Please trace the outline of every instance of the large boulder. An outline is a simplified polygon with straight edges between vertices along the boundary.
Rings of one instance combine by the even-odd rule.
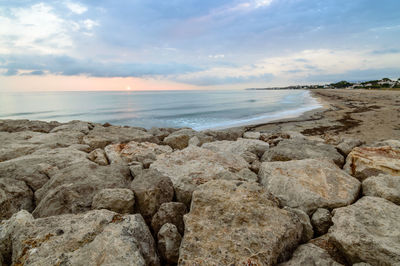
[[[279,208],[277,203],[267,191],[256,183],[249,182],[221,180],[214,180],[200,186],[194,191],[190,212],[184,216],[185,224],[185,233],[181,244],[179,261],[179,265],[198,265],[206,262],[210,265],[239,265],[243,264],[250,265],[274,265],[281,260],[285,260],[300,241],[303,228],[297,216],[290,212]]]
[[[88,134],[90,130],[91,130],[94,128],[94,124],[93,123],[76,120],[59,126],[54,128],[49,132],[51,133],[67,131],[75,131],[80,132],[84,134]]]
[[[104,166],[109,164],[109,162],[105,153],[103,149],[98,148],[89,153],[87,157],[90,160],[100,165],[102,165]]]
[[[216,152],[229,153],[236,154],[245,158],[247,162],[251,162],[258,159],[260,157],[268,150],[269,144],[260,140],[250,139],[239,138],[238,140],[234,141],[218,141],[202,144],[202,148],[208,149]],[[248,152],[253,154],[256,156],[249,156]]]
[[[384,146],[382,147],[360,147],[354,148],[347,158],[344,168],[348,173],[356,177],[362,181],[363,180],[371,176],[375,176],[381,173],[400,176],[400,149],[396,149],[389,146]]]
[[[0,220],[7,219],[20,210],[26,210],[30,212],[34,209],[33,193],[29,187],[22,181],[17,180],[10,178],[0,178]]]
[[[301,239],[301,243],[305,243],[312,239],[314,235],[313,227],[311,224],[311,222],[309,216],[303,211],[299,209],[296,209],[285,206],[283,209],[294,213],[299,219],[303,227]]]
[[[241,127],[236,127],[238,128],[232,128],[217,130],[206,130],[201,132],[205,134],[205,135],[213,137],[216,140],[229,140],[234,141],[242,137],[245,131],[245,129]]]
[[[215,179],[245,180],[246,177],[241,170],[248,171],[248,163],[241,157],[233,154],[225,153],[217,153],[210,150],[201,148],[196,146],[190,146],[184,149],[176,151],[170,154],[162,154],[158,156],[156,161],[149,168],[157,170],[171,179],[174,187],[177,200],[184,203],[188,206],[190,205],[191,197],[193,190],[199,185]],[[255,181],[257,178],[255,175]]]
[[[122,216],[107,210],[95,210],[84,214],[74,215],[70,214],[45,218],[35,219],[26,211],[22,211],[16,214],[0,227],[0,253],[6,261],[13,265],[131,265],[159,265],[159,260],[156,253],[155,243],[145,222],[139,214]]]
[[[319,208],[335,208],[349,205],[357,199],[361,185],[359,181],[345,172],[329,161],[313,159],[308,159],[304,160],[299,160],[284,162],[268,162],[262,163],[259,174],[260,182],[264,186],[281,201],[282,205],[301,209],[310,215],[314,211]]]
[[[400,205],[400,176],[394,176],[382,174],[376,176],[370,177],[363,181],[362,186],[363,194],[367,196],[372,196],[384,198],[396,204]]]
[[[261,135],[261,133],[260,132],[256,132],[248,131],[249,132],[245,132],[243,135],[243,138],[248,139],[253,139],[257,140],[260,139]]]
[[[44,217],[69,213],[77,213],[87,211],[91,209],[94,195],[102,189],[107,188],[128,188],[131,181],[130,173],[128,167],[119,165],[101,166],[89,161],[67,167],[57,173],[41,188],[35,192],[35,197],[37,205],[33,213],[34,217]]]
[[[137,211],[142,214],[146,221],[150,222],[153,216],[158,210],[160,206],[164,203],[173,201],[174,193],[173,185],[170,179],[156,170],[150,169],[146,170],[143,170],[142,173],[135,177],[131,184],[131,188],[135,195],[135,206]]]
[[[346,156],[356,147],[360,146],[364,144],[364,142],[358,139],[350,138],[344,138],[336,147],[339,152],[343,155]]]
[[[106,127],[100,125],[96,125],[87,135],[83,137],[83,143],[89,145],[94,149],[99,148],[103,148],[109,144],[114,143],[125,143],[130,141],[159,143],[159,141],[157,137],[149,133],[142,129],[131,127],[110,126]]]
[[[179,130],[174,132],[164,138],[163,142],[171,147],[175,149],[182,149],[186,148],[189,144],[190,139],[198,134],[199,133],[192,129],[181,129]]]
[[[371,144],[370,147],[378,147],[389,146],[395,149],[400,149],[400,140],[396,140],[392,139],[394,140],[385,140],[377,141]]]
[[[265,152],[261,159],[262,162],[275,161],[286,161],[308,159],[310,158],[315,159],[322,159],[324,158],[332,161],[340,167],[342,167],[344,163],[344,159],[342,155],[338,152],[334,146],[317,141],[313,141],[299,138],[293,139],[288,139],[280,141],[277,146],[271,148]]]
[[[154,161],[157,155],[165,153],[172,153],[172,148],[166,145],[158,145],[154,143],[144,142],[140,143],[138,142],[132,141],[126,144],[117,144],[109,145],[105,147],[105,152],[110,163],[125,163],[127,164],[136,161],[142,163],[149,160]]]
[[[346,256],[349,262],[353,263],[360,262],[366,262],[372,265],[400,265],[400,206],[381,198],[367,196],[362,198],[353,205],[333,210],[333,225],[329,231],[330,239]]]
[[[52,122],[48,122],[33,120],[11,120],[7,119],[5,120],[0,120],[0,131],[11,132],[31,131],[38,132],[48,133],[49,132],[54,128],[60,125],[61,125],[61,123],[53,121]]]
[[[327,251],[313,244],[310,243],[299,246],[293,254],[292,258],[288,261],[284,263],[279,264],[279,266],[290,266],[307,265],[330,266],[338,266],[343,265],[333,260]]]
[[[114,189],[102,189],[93,197],[92,206],[93,209],[107,209],[116,212],[124,214],[133,212],[134,202],[135,201],[134,194],[130,189],[116,188]]]
[[[29,141],[33,136],[43,134],[35,132],[28,131],[18,132],[12,133],[4,132],[0,132],[0,162],[6,161],[12,159],[30,154],[42,147],[35,144],[30,143]]]

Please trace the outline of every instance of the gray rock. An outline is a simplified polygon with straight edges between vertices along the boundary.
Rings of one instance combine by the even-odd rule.
[[[273,194],[280,199],[282,205],[301,209],[310,215],[314,211],[319,208],[335,208],[349,205],[357,199],[361,185],[359,181],[346,173],[329,161],[313,159],[307,159],[305,160],[299,160],[284,162],[268,162],[262,163],[259,175],[260,183],[268,189]]]
[[[362,181],[371,176],[376,176],[382,173],[385,174],[400,176],[400,149],[396,149],[389,146],[384,146],[382,147],[357,147],[353,149],[346,159],[346,163],[343,169],[353,176],[357,178]]]
[[[15,213],[21,210],[26,210],[30,212],[34,209],[33,193],[27,185],[23,181],[19,181],[11,178],[0,178],[0,220],[8,219]]]
[[[78,121],[72,121],[68,123],[64,124],[54,128],[49,132],[52,133],[63,131],[77,131],[86,134],[88,134],[91,129],[93,129],[94,125],[93,124],[89,122],[80,121],[76,120]]]
[[[88,159],[100,165],[108,165],[109,163],[105,153],[102,149],[99,148],[94,150],[88,154]]]
[[[345,156],[347,156],[353,149],[354,148],[363,145],[365,142],[362,141],[357,139],[349,138],[345,138],[341,143],[336,146],[339,152]]]
[[[208,130],[202,131],[205,135],[213,137],[216,140],[227,140],[234,141],[242,137],[244,132],[246,131],[244,130],[246,129],[238,127],[240,128],[231,128],[220,130]]]
[[[163,140],[164,143],[168,145],[174,149],[182,149],[186,148],[189,144],[189,139],[197,135],[196,131],[192,129],[181,129],[172,133]]]
[[[170,202],[166,203],[162,203],[160,207],[157,212],[153,217],[151,223],[151,227],[156,235],[160,229],[164,224],[169,223],[174,225],[178,228],[179,233],[183,235],[184,231],[184,227],[183,218],[184,214],[187,212],[185,204],[178,202]]]
[[[0,120],[0,131],[11,132],[31,131],[38,132],[48,133],[49,132],[55,127],[62,125],[58,122],[52,121],[53,122],[48,122],[32,120],[13,120],[8,119],[4,120]]]
[[[395,149],[400,149],[400,140],[381,140],[383,141],[378,141],[371,144],[370,147],[378,147],[389,146]]]
[[[26,211],[22,211],[16,214],[2,226],[0,236],[0,253],[15,265],[101,265],[143,265],[159,265],[155,244],[150,232],[140,214],[123,216],[107,210],[94,210],[84,214],[70,215],[72,214],[35,219]]]
[[[318,236],[322,235],[327,233],[329,229],[332,225],[332,217],[330,212],[326,209],[322,208],[318,208],[313,214],[311,220],[315,233]]]
[[[35,196],[37,205],[33,213],[34,217],[44,217],[69,213],[78,213],[87,211],[91,209],[92,202],[94,195],[102,189],[107,188],[128,188],[131,181],[130,173],[128,168],[120,165],[100,166],[92,162],[87,161],[62,169],[47,182],[44,186],[35,192]]]
[[[145,170],[139,175],[135,177],[131,184],[131,188],[134,192],[135,196],[135,204],[136,208],[142,215],[146,221],[150,222],[153,216],[158,210],[162,203],[171,202],[174,196],[174,191],[172,183],[170,179],[166,176],[155,170],[149,169],[151,170]]]
[[[214,180],[200,186],[194,191],[190,212],[184,216],[185,224],[185,233],[181,244],[179,261],[179,265],[197,265],[206,262],[210,265],[229,265],[234,264],[239,265],[243,264],[252,265],[273,265],[287,257],[300,241],[303,228],[297,216],[290,212],[279,208],[274,198],[263,188],[256,183],[248,182],[221,180]]]
[[[314,235],[313,227],[311,224],[311,222],[309,216],[303,211],[299,209],[296,209],[288,207],[285,207],[282,209],[292,212],[297,215],[303,227],[303,229],[301,239],[301,243],[305,243],[312,239]]]
[[[139,162],[131,162],[129,166],[130,172],[133,178],[134,178],[142,173],[142,172],[144,168],[143,163]]]
[[[312,141],[305,139],[295,138],[297,139],[291,139],[283,140],[276,146],[271,148],[265,152],[261,159],[262,162],[275,161],[286,161],[308,159],[310,158],[315,159],[322,159],[324,158],[332,161],[340,167],[342,167],[344,163],[344,159],[342,155],[338,152],[334,146],[316,141]]]
[[[182,239],[182,238],[174,224],[166,223],[161,228],[158,233],[158,250],[161,256],[166,263],[174,264],[178,262],[179,254],[179,249]]]
[[[279,264],[279,266],[290,266],[307,265],[330,266],[338,266],[342,265],[333,260],[330,256],[328,252],[311,243],[307,243],[309,244],[300,245],[293,254],[292,258],[288,261],[284,263]]]
[[[123,163],[128,164],[134,162],[140,162],[144,164],[147,160],[153,162],[156,158],[157,155],[165,153],[172,153],[172,148],[166,145],[158,145],[154,143],[144,142],[140,143],[138,142],[132,141],[125,144],[117,144],[109,145],[105,147],[105,152],[110,163]]]
[[[243,135],[243,138],[248,139],[253,139],[257,140],[260,139],[261,134],[259,133],[261,132],[257,132],[247,131],[249,132],[245,132]]]
[[[363,190],[363,194],[367,196],[372,196],[384,198],[396,204],[400,205],[400,176],[394,176],[381,174],[377,176],[370,177],[363,181],[362,186]]]
[[[163,154],[158,156],[156,161],[150,166],[150,169],[155,169],[170,178],[174,186],[177,201],[182,202],[189,206],[190,204],[192,193],[197,186],[212,180],[217,179],[244,180],[245,178],[239,174],[240,170],[248,168],[248,164],[242,157],[229,153],[217,153],[210,150],[194,146],[190,146],[184,149],[176,151],[170,154]]]
[[[107,209],[115,212],[124,214],[133,212],[134,202],[135,202],[134,193],[128,189],[117,188],[115,189],[102,189],[93,197],[92,206],[93,209]]]
[[[349,262],[355,263],[361,261],[369,263],[372,265],[400,265],[400,206],[381,198],[367,196],[362,198],[353,205],[333,210],[333,221],[334,225],[329,230],[330,239],[346,256]]]

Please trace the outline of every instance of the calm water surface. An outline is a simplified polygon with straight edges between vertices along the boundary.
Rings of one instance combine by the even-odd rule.
[[[102,123],[107,122],[118,125],[138,126],[148,128],[155,127],[189,127],[199,130],[214,128],[228,127],[246,124],[251,124],[300,115],[304,112],[320,107],[316,100],[311,97],[309,91],[299,90],[262,90],[256,91],[236,90],[234,91],[158,91],[136,92],[66,92],[0,93],[0,119],[29,119],[66,122],[72,120],[82,120]]]

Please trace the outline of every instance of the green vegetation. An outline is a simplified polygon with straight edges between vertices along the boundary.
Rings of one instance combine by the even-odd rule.
[[[349,87],[353,85],[353,83],[350,83],[346,81],[341,81],[336,83],[330,84],[332,87],[339,88],[345,88]]]

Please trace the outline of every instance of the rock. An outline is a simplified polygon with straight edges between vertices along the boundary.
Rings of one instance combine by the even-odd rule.
[[[400,176],[395,176],[380,174],[380,175],[368,178],[362,182],[363,194],[367,196],[372,196],[384,198],[396,204],[400,205]]]
[[[338,266],[342,265],[333,260],[330,256],[328,252],[311,243],[307,243],[309,244],[300,245],[293,254],[293,257],[288,261],[278,265],[281,266],[290,266],[307,265],[330,266]]]
[[[197,133],[195,130],[189,129],[183,129],[176,131],[171,134],[165,138],[164,138],[163,142],[171,147],[175,149],[183,149],[187,147],[189,143],[190,137],[191,139],[194,135],[195,137]]]
[[[15,213],[21,210],[33,211],[34,207],[33,197],[33,193],[27,185],[22,181],[17,180],[10,178],[0,178],[0,220],[8,219]]]
[[[351,266],[371,266],[369,263],[361,262],[360,263],[356,263]]]
[[[383,141],[378,141],[371,144],[371,147],[378,147],[389,146],[395,149],[400,149],[400,140],[381,140]]]
[[[345,138],[341,143],[336,146],[337,150],[343,155],[346,156],[354,149],[352,148],[358,147],[364,144],[364,142],[360,140],[351,138]]]
[[[165,137],[166,137],[170,134],[178,130],[179,129],[171,128],[161,128],[153,127],[147,132],[153,135],[159,139],[159,141],[163,141]]]
[[[123,216],[107,210],[95,210],[83,214],[75,215],[71,214],[38,219],[34,220],[30,214],[24,211],[18,213],[5,223],[0,238],[0,246],[7,246],[2,252],[13,265],[129,265],[133,264],[138,265],[159,265],[159,260],[156,254],[155,244],[150,232],[140,214]]]
[[[99,148],[94,150],[88,154],[88,159],[100,165],[102,165],[104,166],[109,164],[108,160],[105,153],[102,149]]]
[[[332,217],[330,212],[326,209],[322,208],[318,208],[313,214],[311,220],[312,226],[313,224],[314,231],[317,236],[323,235],[327,233],[329,228],[332,226]]]
[[[329,231],[330,239],[346,256],[350,263],[354,263],[363,261],[375,265],[400,265],[400,206],[381,198],[367,196],[362,198],[353,205],[333,210],[333,225]]]
[[[194,191],[190,212],[184,216],[185,226],[185,233],[181,244],[179,261],[179,265],[198,265],[206,262],[210,265],[243,265],[273,265],[287,257],[299,242],[302,234],[302,226],[297,216],[290,212],[279,208],[277,203],[271,195],[257,183],[227,180],[214,180],[200,186]]]
[[[159,172],[151,169],[152,170],[145,170],[139,175],[135,177],[131,184],[131,188],[134,192],[135,196],[135,204],[136,208],[142,215],[146,221],[150,222],[153,216],[158,210],[162,203],[171,202],[174,196],[174,191],[172,183],[170,179]]]
[[[60,148],[67,147],[72,145],[81,144],[81,141],[84,135],[83,133],[75,131],[59,131],[59,132],[44,134],[36,135],[29,139],[29,143],[42,146],[40,147],[42,148]]]
[[[124,214],[127,213],[132,213],[135,200],[134,194],[131,190],[127,189],[119,188],[114,189],[102,189],[93,197],[92,206],[93,209],[107,209],[115,212]]]
[[[305,243],[312,239],[314,234],[313,227],[311,224],[311,222],[309,216],[303,211],[299,209],[296,209],[288,207],[284,207],[283,209],[294,213],[295,214],[296,214],[300,221],[303,227],[301,239],[301,243]]]
[[[341,264],[346,265],[351,265],[346,259],[343,254],[332,242],[329,238],[329,234],[326,234],[319,237],[313,239],[309,241],[309,243],[319,247],[320,248],[326,251],[330,255],[332,259]]]
[[[360,182],[340,169],[334,164],[329,161],[313,159],[306,159],[284,162],[268,162],[262,163],[259,175],[260,183],[268,189],[273,194],[280,199],[282,205],[300,209],[309,214],[319,208],[336,208],[348,205],[357,199],[360,188]]]
[[[187,212],[185,204],[178,202],[169,202],[161,204],[161,205],[157,212],[153,217],[151,223],[151,227],[156,235],[160,229],[164,224],[169,223],[174,225],[178,228],[179,233],[183,235],[184,231],[183,215]]]
[[[48,122],[32,120],[13,120],[7,119],[5,120],[0,120],[0,131],[11,132],[31,131],[38,132],[49,133],[53,128],[62,125],[58,122],[52,121],[53,122]]]
[[[134,178],[142,173],[142,172],[144,168],[143,163],[137,162],[131,162],[129,166],[130,172],[132,177]]]
[[[389,146],[384,146],[382,147],[357,147],[353,149],[346,159],[346,163],[343,169],[355,177],[362,181],[367,178],[371,176],[375,176],[381,173],[400,176],[400,149],[395,149]]]
[[[259,140],[239,138],[237,141],[218,141],[202,144],[202,148],[208,149],[216,152],[231,153],[236,154],[244,158],[248,162],[252,162],[256,160],[264,154],[269,148],[269,144]]]
[[[35,198],[38,205],[33,212],[34,217],[44,217],[69,213],[78,213],[87,211],[92,209],[92,203],[94,195],[101,190],[107,188],[128,188],[131,181],[130,173],[128,168],[120,165],[100,166],[92,162],[87,161],[65,168],[52,177],[44,186],[35,192]]]
[[[239,173],[239,171],[248,167],[248,163],[243,158],[233,154],[227,153],[217,153],[210,150],[194,146],[190,146],[184,149],[176,151],[170,154],[162,154],[158,156],[156,161],[150,166],[150,169],[155,169],[170,178],[174,186],[177,201],[185,203],[188,207],[190,205],[191,197],[193,190],[199,185],[215,179],[245,180]]]
[[[152,143],[146,142],[139,143],[139,142],[132,141],[126,144],[117,144],[109,145],[105,147],[105,152],[110,163],[125,163],[127,164],[135,161],[143,163],[147,160],[154,161],[157,155],[165,153],[172,153],[172,148],[165,145],[163,146]]]
[[[105,127],[96,125],[87,135],[83,137],[83,144],[86,144],[90,146],[94,149],[99,148],[103,148],[107,145],[113,143],[125,143],[130,141],[143,142],[148,142],[157,143],[159,142],[158,138],[147,132],[141,129],[130,127],[111,126]]]
[[[181,242],[182,238],[174,224],[166,223],[161,228],[158,233],[158,250],[160,254],[164,261],[171,264],[175,264],[178,262],[179,254],[179,249]]]
[[[78,121],[72,121],[66,124],[61,125],[52,129],[49,133],[53,133],[63,131],[75,131],[80,132],[84,134],[88,134],[91,129],[93,129],[94,125],[92,123],[80,121],[76,120]]]
[[[57,148],[55,149],[40,149],[31,154],[3,162],[0,162],[0,178],[12,178],[18,180],[24,181],[34,192],[47,183],[54,173],[61,169],[83,161],[87,161],[87,154],[77,150],[69,148]]]
[[[298,138],[294,139],[283,140],[276,146],[271,148],[265,152],[261,159],[262,162],[273,161],[286,161],[308,159],[320,159],[324,158],[332,161],[338,165],[339,167],[343,167],[344,160],[343,156],[336,150],[334,146],[326,144],[316,141],[312,141]]]
[[[252,139],[259,140],[261,135],[260,132],[255,132],[247,131],[249,132],[245,132],[243,135],[243,138],[248,139]]]
[[[227,128],[229,129],[217,130],[206,130],[201,132],[205,134],[205,135],[213,137],[213,139],[218,140],[227,140],[234,141],[242,137],[245,130],[244,128]]]
[[[291,137],[289,134],[285,133],[280,133],[272,134],[272,135],[269,133],[261,133],[260,136],[260,140],[261,140],[268,143],[271,146],[269,147],[274,147],[281,141],[285,139],[290,139]]]

